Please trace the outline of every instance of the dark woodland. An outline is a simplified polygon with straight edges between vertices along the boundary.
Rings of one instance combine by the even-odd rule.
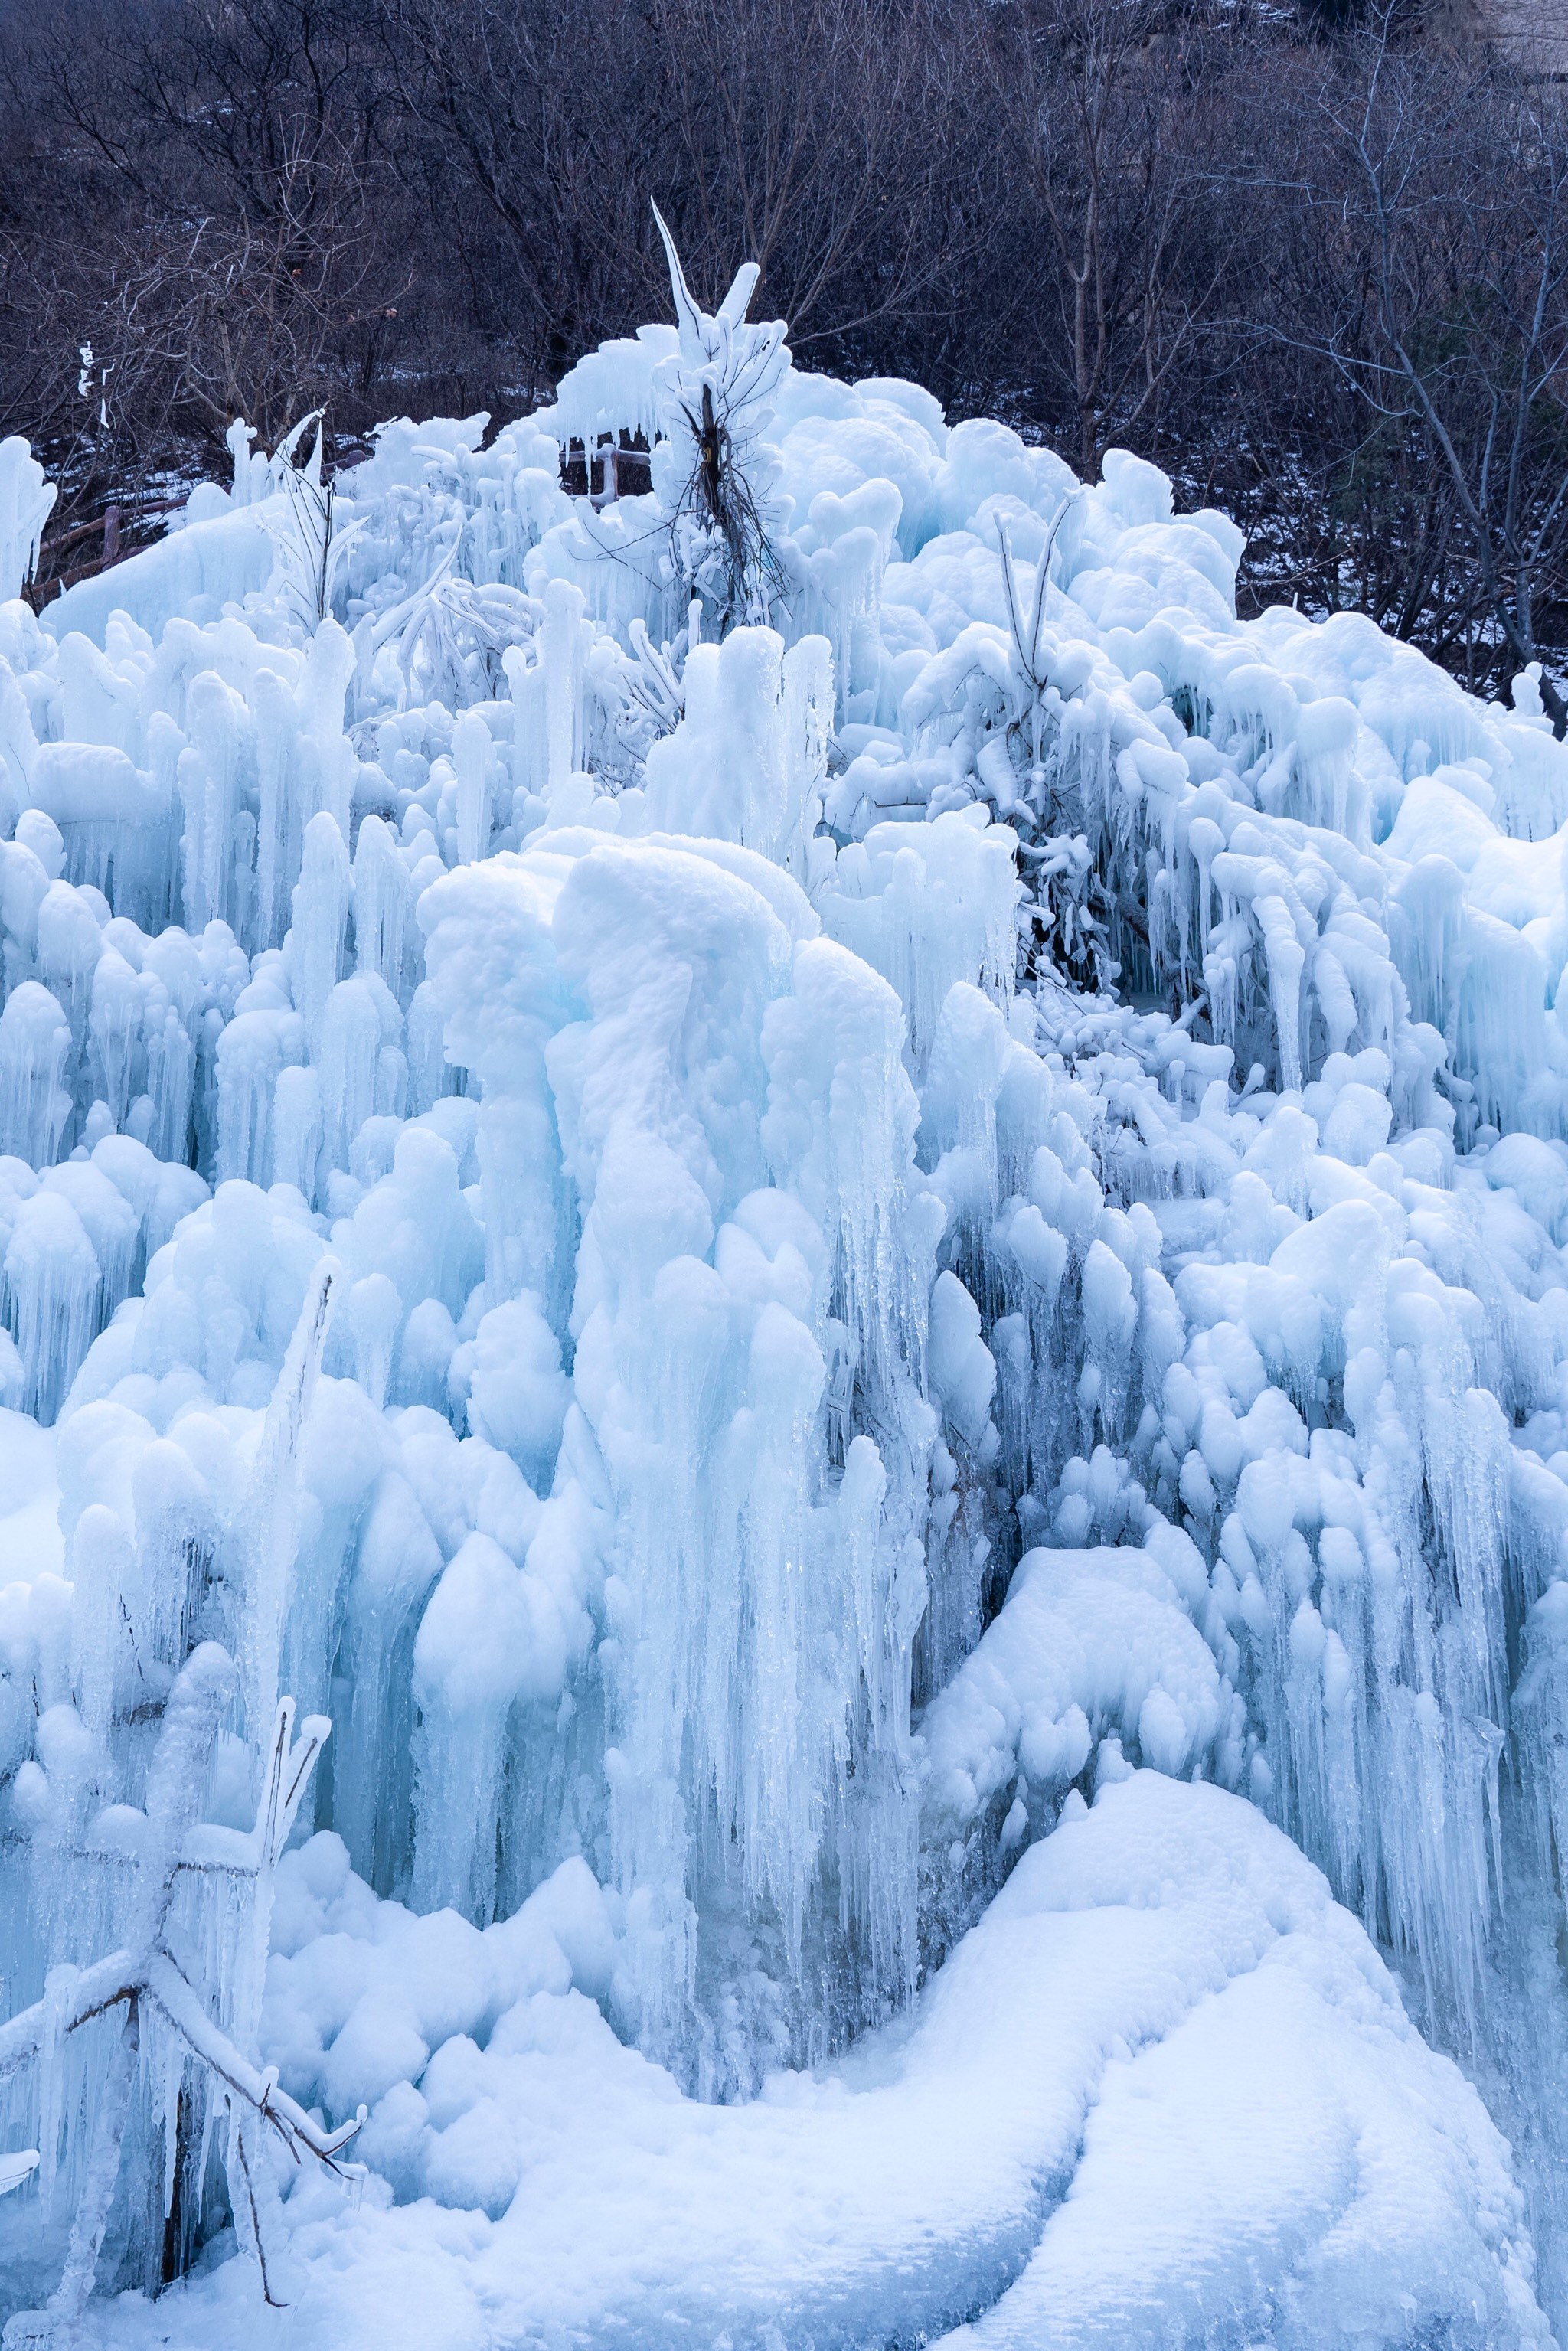
[[[578,353],[668,308],[649,198],[663,206],[698,289],[713,297],[743,255],[762,264],[758,311],[789,319],[797,365],[918,379],[957,416],[998,413],[1092,475],[1107,445],[1128,445],[1170,471],[1184,499],[1224,505],[1249,531],[1242,604],[1362,611],[1487,693],[1541,659],[1554,718],[1568,643],[1568,84],[1475,26],[1417,8],[1197,0],[618,0],[590,13],[523,0],[0,0],[0,434],[25,434],[61,486],[33,593],[40,599],[145,541],[194,476],[224,473],[223,432],[243,413],[269,447],[303,412],[324,405],[336,462],[350,465],[381,416],[487,410],[497,423],[540,402]]]

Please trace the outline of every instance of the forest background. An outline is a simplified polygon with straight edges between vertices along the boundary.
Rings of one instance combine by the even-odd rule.
[[[488,410],[497,423],[540,402],[579,354],[667,307],[649,198],[664,209],[699,294],[711,298],[743,256],[762,264],[761,309],[788,319],[798,365],[921,381],[957,417],[992,413],[1092,475],[1113,444],[1155,458],[1187,501],[1224,506],[1249,532],[1239,605],[1361,611],[1487,692],[1536,660],[1561,732],[1568,649],[1568,82],[1527,39],[1500,43],[1452,6],[1249,0],[604,0],[590,12],[547,0],[0,0],[0,434],[25,434],[61,486],[32,594],[39,602],[156,535],[193,479],[224,470],[223,434],[242,414],[269,448],[303,412],[324,407],[335,462],[350,465],[381,416]],[[637,461],[583,453],[576,486],[637,487]]]

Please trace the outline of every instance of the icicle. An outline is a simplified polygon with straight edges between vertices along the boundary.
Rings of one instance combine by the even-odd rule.
[[[0,1149],[39,1169],[53,1163],[72,1109],[70,1095],[64,1091],[63,1081],[72,1041],[70,1029],[54,995],[35,981],[26,981],[12,990],[0,1015]]]
[[[491,816],[488,768],[492,752],[490,731],[482,717],[473,710],[463,713],[453,731],[453,757],[457,774],[457,859],[460,863],[472,862],[489,852]],[[555,737],[552,731],[552,758]]]
[[[21,1204],[4,1259],[7,1319],[27,1371],[23,1406],[46,1423],[54,1421],[99,1324],[100,1265],[77,1210],[57,1192],[40,1190]]]
[[[395,1003],[381,978],[362,970],[335,986],[326,1004],[313,1060],[319,1082],[324,1121],[322,1148],[328,1166],[349,1167],[350,1147],[363,1123],[382,1107],[378,1100],[378,1080],[383,1046],[395,1046],[402,1026]]]
[[[293,893],[293,925],[285,953],[288,960],[296,1007],[303,1017],[310,1060],[317,1060],[328,1000],[340,977],[345,922],[352,893],[351,871],[342,831],[330,814],[317,813],[306,828],[301,874]]]
[[[16,435],[0,441],[0,604],[19,597],[37,563],[42,533],[58,495],[55,486],[47,482],[26,441]]]
[[[582,616],[585,600],[580,590],[566,580],[552,580],[545,590],[546,619],[538,633],[539,659],[544,679],[545,786],[547,799],[562,790],[579,766],[582,722]]]
[[[401,997],[403,984],[404,943],[410,899],[408,873],[390,828],[373,813],[361,821],[353,862],[353,895],[357,967],[375,974],[394,997]]]

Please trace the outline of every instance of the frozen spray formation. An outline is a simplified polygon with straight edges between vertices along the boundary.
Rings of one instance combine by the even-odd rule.
[[[678,322],[590,353],[536,416],[388,424],[328,508],[305,437],[269,458],[236,426],[233,489],[203,485],[161,545],[35,613],[0,603],[0,2147],[39,2156],[0,2214],[7,2309],[45,2304],[83,2210],[103,2209],[99,2282],[164,2295],[159,2340],[314,2343],[1137,2344],[1545,2344],[1568,2320],[1568,1994],[1561,1971],[1568,1752],[1568,765],[1529,674],[1494,708],[1356,616],[1235,618],[1239,533],[1123,452],[1091,486],[996,423],[951,426],[915,386],[813,376],[747,313],[755,271],[705,313],[672,262]],[[84,1970],[123,1950],[198,1994],[131,2041],[82,2010]],[[0,445],[0,590],[19,590],[49,496],[26,449]],[[293,1832],[268,1797],[286,1697],[322,1751]],[[172,1828],[172,1729],[201,1689],[205,1757]],[[332,2157],[362,2107],[362,2181],[278,2159],[277,2139]],[[141,2343],[147,2304],[78,2303],[71,2325]],[[560,486],[572,445],[596,451],[591,497]],[[117,2174],[98,2121],[111,2095],[125,2113]],[[653,488],[614,495],[639,434]]]

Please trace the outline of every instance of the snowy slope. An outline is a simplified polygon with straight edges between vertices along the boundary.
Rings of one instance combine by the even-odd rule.
[[[486,2040],[449,2039],[369,2151],[397,2178],[417,2164],[432,2200],[302,2219],[292,2241],[298,2297],[272,2339],[361,2346],[404,2339],[415,2297],[421,2343],[933,2341],[950,2322],[982,2313],[953,2343],[1053,2345],[1186,2339],[1312,2345],[1344,2340],[1543,2342],[1505,2148],[1451,2064],[1424,2047],[1364,1937],[1289,1842],[1239,1799],[1140,1772],[1032,1849],[904,2024],[873,2035],[819,2077],[778,2077],[758,2102],[716,2108],[678,2097],[666,2075],[620,2044],[582,1993],[539,1988],[507,2009]],[[147,2311],[145,2339],[195,2344],[247,2323],[244,2270],[234,2263],[210,2287]],[[348,1888],[318,1905],[327,1932],[353,1915]],[[141,2341],[138,2314],[123,2310],[98,2340]],[[329,1860],[308,1846],[299,1875],[327,1877]]]
[[[709,2344],[1543,2344],[1568,2321],[1560,1846],[1568,1834],[1568,1039],[1560,1023],[1568,766],[1526,677],[1501,711],[1353,616],[1234,618],[1238,533],[1122,452],[1091,488],[996,423],[947,425],[915,386],[810,377],[733,294],[703,314],[674,269],[678,325],[589,356],[538,418],[389,425],[328,514],[313,465],[248,450],[161,546],[49,609],[0,603],[0,2143],[43,2158],[0,2213],[5,2306],[42,2301],[97,2179],[114,2183],[83,2342]],[[235,1661],[156,1948],[319,2136],[355,2120],[362,2180],[267,2153],[181,1999],[147,2008],[105,2174],[109,2027],[69,2030],[74,1966],[136,1943],[158,1836],[156,1748],[177,1673],[203,1642]],[[281,1696],[333,1726],[283,1862],[244,1862]],[[563,444],[626,428],[655,438],[651,495],[574,505],[559,487]],[[16,444],[0,448],[0,590],[18,588],[46,487]],[[706,387],[743,502],[705,507],[690,448]]]

